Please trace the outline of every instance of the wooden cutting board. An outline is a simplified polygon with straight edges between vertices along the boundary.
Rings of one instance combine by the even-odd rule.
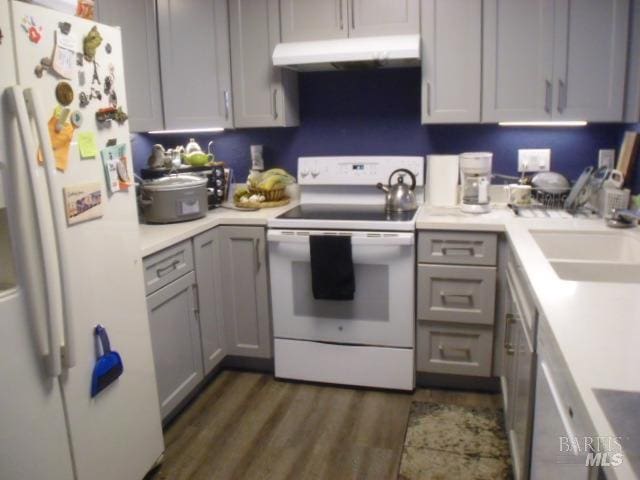
[[[622,173],[626,182],[632,172],[636,159],[640,145],[640,132],[627,131],[624,136],[616,168],[618,170]]]

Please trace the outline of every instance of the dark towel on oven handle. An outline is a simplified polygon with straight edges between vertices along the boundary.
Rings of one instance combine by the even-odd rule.
[[[355,291],[355,279],[352,255],[351,236],[310,235],[309,239],[310,251],[312,290],[314,298],[320,300],[353,300]]]

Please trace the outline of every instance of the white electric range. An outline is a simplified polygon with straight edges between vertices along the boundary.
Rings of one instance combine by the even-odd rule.
[[[384,207],[385,194],[375,186],[379,182],[387,184],[390,174],[398,168],[405,168],[415,173],[418,204],[424,201],[424,157],[300,157],[298,164],[298,182],[300,186],[300,204],[268,222],[268,238],[275,351],[275,376],[281,378],[406,390],[414,389],[415,259],[415,212],[387,213]],[[350,236],[356,290],[352,300],[321,300],[314,298],[311,281],[310,238],[315,235]]]

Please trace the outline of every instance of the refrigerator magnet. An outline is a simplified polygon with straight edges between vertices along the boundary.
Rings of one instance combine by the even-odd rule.
[[[83,43],[83,51],[85,59],[90,62],[94,60],[97,48],[99,47],[102,42],[102,37],[98,30],[96,26],[93,26],[89,32],[84,38]]]
[[[74,98],[74,93],[73,89],[69,83],[64,81],[60,81],[57,85],[55,89],[55,95],[57,100],[61,105],[66,106],[70,105]]]
[[[64,187],[63,190],[66,218],[69,226],[103,216],[102,193],[102,189],[99,182],[91,182],[87,183],[79,184]]]
[[[37,44],[41,41],[43,33],[43,27],[37,24],[32,16],[24,16],[21,22],[21,27],[23,31],[27,34],[30,41]]]
[[[102,150],[101,149],[101,154],[108,193],[111,195],[120,190],[120,184],[117,170],[118,154],[117,147],[108,147]]]

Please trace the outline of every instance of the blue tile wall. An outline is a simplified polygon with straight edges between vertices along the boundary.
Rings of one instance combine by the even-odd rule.
[[[367,71],[303,73],[299,77],[301,126],[293,128],[238,129],[215,134],[197,135],[196,139],[204,148],[210,140],[214,140],[216,157],[234,168],[238,180],[243,181],[250,167],[249,144],[263,144],[267,167],[280,166],[296,174],[296,161],[299,156],[321,155],[425,155],[433,153],[454,154],[466,151],[490,151],[494,153],[494,171],[505,174],[516,174],[517,148],[552,148],[552,169],[575,179],[586,165],[597,164],[597,153],[600,148],[619,148],[623,133],[628,126],[617,124],[594,124],[581,128],[524,128],[502,127],[494,124],[478,125],[440,125],[424,126],[420,124],[420,69],[414,68]],[[137,134],[133,144],[134,165],[138,170],[145,165],[152,144],[160,143],[168,147],[187,143],[188,137],[184,135],[168,135],[156,136]],[[640,179],[635,180],[635,189],[640,192]]]

